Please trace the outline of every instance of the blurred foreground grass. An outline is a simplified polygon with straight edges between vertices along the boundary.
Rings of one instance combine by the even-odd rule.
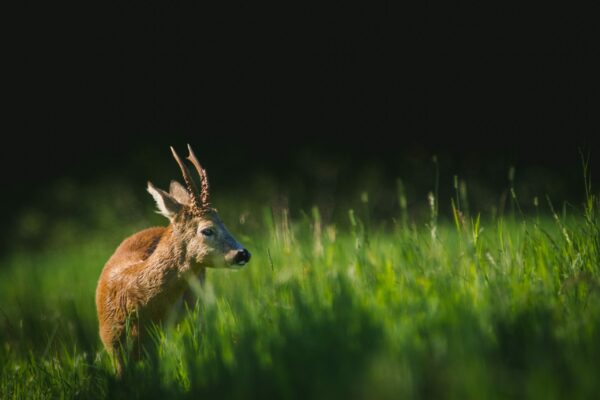
[[[93,193],[95,229],[89,231],[69,223],[58,224],[52,237],[34,251],[21,246],[3,257],[0,273],[0,398],[170,398],[203,395],[213,398],[499,398],[514,397],[555,398],[589,398],[598,396],[600,367],[600,234],[596,202],[591,196],[582,211],[568,215],[479,218],[454,204],[454,220],[439,222],[434,197],[428,223],[412,223],[406,212],[391,220],[370,222],[368,198],[348,212],[345,224],[323,224],[317,208],[291,219],[286,208],[255,207],[223,199],[218,205],[233,234],[253,252],[252,262],[242,271],[210,270],[197,306],[181,323],[156,330],[157,351],[144,362],[132,366],[122,381],[113,379],[111,364],[98,339],[94,299],[95,284],[105,262],[123,238],[162,219],[149,216],[151,200],[134,215],[113,214],[107,204],[116,205],[120,198],[100,199]]]

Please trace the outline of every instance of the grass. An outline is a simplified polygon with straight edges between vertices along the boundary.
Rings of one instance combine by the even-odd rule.
[[[405,194],[399,184],[400,216],[386,221],[370,221],[368,195],[338,226],[322,224],[318,208],[291,219],[287,210],[254,207],[244,218],[234,218],[241,208],[222,202],[231,231],[254,253],[251,263],[241,271],[210,270],[196,306],[182,322],[155,329],[156,350],[142,362],[130,365],[122,380],[115,380],[111,364],[98,339],[94,300],[95,286],[102,267],[122,238],[157,220],[130,220],[124,225],[111,215],[103,228],[76,235],[65,235],[32,251],[22,247],[5,256],[0,271],[0,398],[179,398],[203,396],[210,398],[545,398],[596,398],[600,365],[600,232],[596,200],[590,192],[582,211],[570,215],[520,215],[516,196],[513,216],[488,218],[469,214],[461,197],[452,200],[453,219],[447,221],[439,219],[437,199],[431,195],[431,219],[416,225],[407,213]],[[59,229],[70,231],[68,224]]]

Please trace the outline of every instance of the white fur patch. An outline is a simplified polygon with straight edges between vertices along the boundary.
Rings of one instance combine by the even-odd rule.
[[[157,205],[159,213],[171,220],[176,216],[182,205],[176,201],[172,196],[162,190],[157,188],[150,182],[148,183],[147,191],[151,194],[155,201]]]

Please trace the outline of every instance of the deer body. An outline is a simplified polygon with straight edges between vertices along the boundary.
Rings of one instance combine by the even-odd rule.
[[[196,167],[203,181],[200,196],[196,194],[189,173],[173,149],[173,153],[182,170],[188,189],[173,181],[169,194],[148,183],[148,190],[157,202],[159,212],[171,220],[169,226],[149,228],[133,235],[123,241],[105,265],[98,282],[96,297],[100,336],[103,344],[116,361],[118,374],[122,372],[127,339],[133,344],[131,356],[138,359],[142,344],[146,338],[145,332],[151,323],[160,323],[168,317],[174,306],[189,289],[188,281],[193,275],[203,280],[206,267],[218,267],[241,268],[250,258],[250,254],[229,233],[216,212],[208,203],[208,185],[205,172],[199,165],[190,147],[190,159]]]

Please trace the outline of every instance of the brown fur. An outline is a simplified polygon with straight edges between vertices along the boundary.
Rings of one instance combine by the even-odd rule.
[[[148,191],[153,195],[162,214],[168,217],[171,222],[167,227],[155,227],[146,229],[131,236],[123,241],[105,265],[98,282],[96,297],[100,337],[106,349],[115,358],[118,375],[122,372],[126,353],[138,359],[143,345],[147,339],[147,328],[153,323],[164,322],[181,298],[192,307],[195,299],[189,288],[188,281],[194,276],[203,281],[206,267],[239,268],[249,260],[249,255],[227,230],[214,209],[206,209],[202,215],[195,214],[188,201],[192,196],[176,182],[171,184],[171,195],[149,184]],[[235,256],[244,250],[248,258],[240,262]],[[208,227],[212,233],[208,236],[204,233]]]

